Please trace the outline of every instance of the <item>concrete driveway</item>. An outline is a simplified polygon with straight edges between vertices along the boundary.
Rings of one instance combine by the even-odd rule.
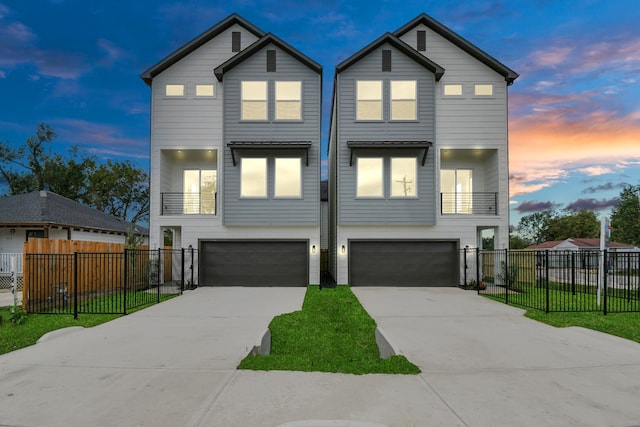
[[[521,311],[458,289],[354,288],[356,294],[381,327],[388,339],[422,369],[423,374],[410,376],[236,371],[235,367],[255,343],[273,316],[300,309],[305,289],[297,288],[201,288],[167,302],[91,329],[71,331],[30,347],[0,357],[0,426],[306,426],[529,426],[627,426],[640,424],[640,344],[577,328],[557,329],[523,318]]]

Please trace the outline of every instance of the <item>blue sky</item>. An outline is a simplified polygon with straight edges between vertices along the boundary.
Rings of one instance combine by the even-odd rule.
[[[635,0],[603,0],[435,1],[335,1],[331,0],[283,1],[182,1],[149,0],[96,2],[83,0],[0,0],[0,140],[15,145],[23,143],[42,121],[51,125],[58,134],[54,149],[64,153],[72,144],[102,159],[130,160],[147,171],[149,166],[149,90],[138,74],[230,14],[236,12],[263,30],[274,33],[324,66],[323,144],[325,148],[334,66],[387,31],[393,31],[424,11],[521,74],[509,92],[511,223],[516,224],[521,216],[549,208],[585,207],[606,215],[625,184],[640,185],[640,4]]]

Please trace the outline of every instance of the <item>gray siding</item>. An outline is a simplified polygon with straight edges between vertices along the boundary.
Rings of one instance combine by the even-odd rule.
[[[432,73],[389,45],[384,45],[343,72],[338,77],[338,120],[339,132],[338,136],[339,192],[339,212],[338,223],[342,225],[371,224],[424,225],[435,223],[436,204],[434,148],[430,149],[426,164],[417,163],[418,198],[389,198],[389,179],[388,163],[385,169],[385,199],[356,199],[357,162],[355,159],[353,166],[349,165],[350,152],[346,142],[351,140],[378,141],[410,141],[423,140],[434,141],[435,133],[435,78]],[[377,122],[359,122],[355,121],[356,93],[356,80],[383,80],[383,116],[385,120]],[[417,80],[417,121],[388,121],[390,107],[389,96],[389,80]],[[414,155],[421,160],[423,151],[410,149],[386,149],[370,151],[359,150],[354,154],[366,156],[371,155],[395,156]],[[392,72],[381,72],[382,53],[383,49],[390,49],[392,53]]]
[[[224,213],[223,220],[225,225],[312,225],[319,226],[320,196],[320,86],[321,76],[273,45],[267,46],[225,74],[223,79],[225,93],[224,102]],[[232,141],[270,141],[311,141],[312,145],[309,151],[309,165],[302,164],[302,199],[240,199],[240,166],[232,163],[231,150],[225,145]],[[268,80],[268,109],[270,120],[257,122],[240,121],[241,103],[240,83],[244,80]],[[302,81],[302,121],[286,122],[273,121],[273,113],[275,105],[274,94],[274,84],[276,80],[289,81]],[[305,160],[306,156],[303,151],[269,151],[265,149],[238,151],[237,154],[268,156],[297,154]],[[266,50],[276,50],[277,72],[266,72]],[[269,195],[273,195],[273,168],[269,168]]]

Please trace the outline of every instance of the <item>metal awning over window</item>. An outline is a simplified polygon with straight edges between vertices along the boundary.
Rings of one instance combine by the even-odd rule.
[[[260,149],[268,149],[273,150],[290,149],[305,150],[306,156],[306,166],[309,166],[309,150],[312,144],[310,141],[232,141],[227,144],[231,151],[233,165],[236,166],[236,151],[242,149],[249,149],[253,150]]]
[[[347,145],[350,150],[350,166],[352,166],[354,153],[355,149],[372,149],[387,148],[400,149],[404,148],[415,149],[424,149],[424,153],[422,159],[422,165],[424,166],[427,156],[429,148],[432,147],[432,142],[426,141],[347,141]]]

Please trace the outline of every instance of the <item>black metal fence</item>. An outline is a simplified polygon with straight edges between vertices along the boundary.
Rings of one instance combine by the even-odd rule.
[[[596,250],[580,251],[525,251],[464,249],[461,253],[461,264],[464,270],[461,279],[461,286],[470,289],[476,289],[479,294],[487,295],[510,304],[552,312],[603,312],[604,314],[616,312],[640,312],[640,251],[602,251]]]
[[[129,311],[138,307],[159,302],[170,295],[182,294],[184,290],[197,286],[196,270],[198,253],[196,249],[188,249],[168,250],[164,249],[148,250],[128,249],[121,253],[28,254],[24,271],[23,307],[29,312],[42,314],[55,313],[73,314],[76,319],[79,314],[125,314]]]

